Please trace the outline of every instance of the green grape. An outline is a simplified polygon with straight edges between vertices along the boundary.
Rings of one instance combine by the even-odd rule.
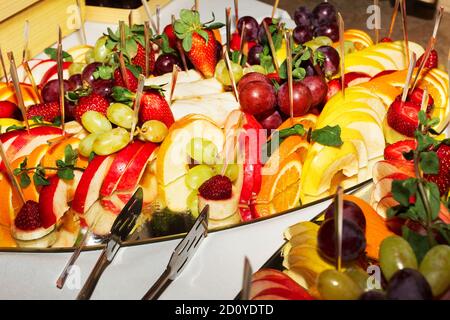
[[[356,267],[352,267],[354,266],[347,268],[344,273],[350,277],[363,291],[367,288],[367,281],[369,277],[369,275],[362,268],[355,266]]]
[[[122,128],[116,128],[106,132],[99,134],[93,145],[93,151],[98,155],[109,155],[114,153],[122,149],[127,146],[130,140],[130,133],[126,130]]]
[[[89,157],[90,156],[92,151],[93,151],[93,145],[97,138],[99,134],[93,133],[91,133],[81,140],[78,149],[80,154],[85,157]]]
[[[225,171],[224,175],[228,177],[232,182],[234,181],[238,178],[239,174],[239,166],[236,164],[228,164]],[[215,169],[216,174],[222,174],[223,164],[218,164],[214,166],[214,171]]]
[[[325,36],[319,36],[305,43],[304,42],[304,46],[311,48],[314,51],[318,48],[322,46],[331,46],[332,44],[332,43],[331,39]]]
[[[91,110],[84,113],[81,118],[81,121],[84,128],[91,133],[97,133],[106,132],[112,130],[112,125],[104,115],[96,111]]]
[[[216,66],[215,74],[215,78],[223,84],[227,86],[228,86],[232,85],[230,77],[227,69],[225,63],[224,59],[220,60]],[[241,79],[243,75],[243,71],[242,67],[238,64],[233,62],[231,62],[231,67],[234,78],[236,83]]]
[[[384,239],[380,246],[380,250],[379,259],[381,268],[384,276],[389,281],[394,274],[399,270],[406,268],[417,269],[417,260],[415,254],[413,250],[407,241],[401,237],[397,236],[391,236]]]
[[[95,62],[94,51],[93,49],[90,49],[86,51],[85,56],[85,63],[88,64]]]
[[[199,214],[198,205],[198,194],[197,190],[193,190],[189,195],[187,199],[187,205],[190,211],[194,218],[197,218]]]
[[[123,128],[127,129],[131,129],[133,120],[134,114],[133,110],[128,106],[122,103],[113,103],[108,107],[107,112],[107,116],[110,121],[114,124]]]
[[[81,74],[83,70],[86,65],[87,64],[82,63],[74,62],[69,67],[68,71],[70,76],[77,74]]]
[[[205,164],[212,165],[215,163],[218,152],[217,148],[215,144],[209,140],[201,138],[194,138],[187,144],[187,153],[191,158],[199,163],[203,163]]]
[[[95,61],[102,62],[106,62],[111,52],[106,46],[107,36],[102,36],[96,42],[93,50],[94,56]]]
[[[432,290],[433,296],[438,296],[445,292],[450,286],[450,246],[446,245],[437,245],[428,251],[422,261],[419,270],[426,279],[430,285]]]
[[[142,140],[151,142],[158,143],[162,142],[164,140],[168,133],[168,129],[166,125],[162,122],[157,120],[150,120],[145,122],[140,130],[139,138]]]
[[[325,300],[355,300],[359,298],[363,291],[347,274],[340,272],[336,270],[331,269],[323,271],[320,275],[319,274],[317,288],[321,296]]]
[[[255,72],[257,72],[265,75],[266,73],[266,72],[265,68],[260,65],[252,65],[252,66],[244,68],[243,73],[244,75],[248,73]]]
[[[203,183],[209,179],[214,176],[214,172],[212,168],[207,165],[197,165],[189,170],[185,178],[186,185],[192,189],[197,190]]]

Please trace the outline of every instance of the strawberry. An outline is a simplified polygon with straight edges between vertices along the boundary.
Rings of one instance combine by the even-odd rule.
[[[136,55],[132,58],[132,64],[139,66],[144,72],[145,68],[145,48],[139,43],[137,43],[137,51]],[[154,69],[155,65],[155,54],[154,50],[150,50],[149,55],[149,70],[151,73]]]
[[[138,84],[138,80],[132,72],[127,68],[126,69],[126,75],[128,82],[129,86],[128,89],[134,92],[137,90]],[[121,72],[121,68],[117,68],[114,72],[113,76],[114,80],[114,85],[126,88],[125,82]]]
[[[58,102],[50,102],[48,103],[44,103],[33,105],[29,107],[26,113],[28,119],[30,119],[34,117],[42,117],[42,120],[50,122],[54,122],[55,118],[61,115],[60,111],[60,107]]]
[[[430,174],[424,174],[424,178],[431,182],[436,183],[439,188],[441,196],[447,196],[450,190],[450,146],[445,144],[441,144],[438,148],[436,152],[439,159],[439,173],[434,175]]]
[[[84,113],[88,111],[96,111],[106,116],[106,113],[109,106],[109,103],[107,99],[100,95],[95,93],[91,93],[90,95],[79,98],[79,99],[74,111],[75,115],[75,119],[79,122],[81,122],[81,118]]]
[[[408,137],[414,137],[414,133],[418,126],[419,122],[418,117],[418,113],[420,110],[420,104],[415,103],[411,101],[405,101],[403,104],[400,99],[396,99],[389,108],[387,112],[387,121],[390,127],[396,131]]]
[[[234,51],[239,51],[240,49],[241,38],[238,32],[234,32],[231,37],[230,44],[230,49]]]
[[[210,200],[223,200],[231,198],[232,194],[232,182],[228,177],[220,175],[216,175],[206,181],[200,186],[199,191],[200,195],[204,198]]]
[[[434,50],[431,50],[430,54],[424,66],[425,68],[429,68],[429,69],[438,67],[438,55],[437,51],[433,49]],[[417,68],[421,64],[424,58],[425,52],[418,60],[416,64]]]
[[[156,89],[152,89],[144,92],[143,96],[142,96],[140,105],[139,116],[140,123],[143,123],[149,120],[157,120],[162,122],[169,128],[174,122],[174,118],[171,110],[168,104],[160,90]]]
[[[384,156],[385,160],[408,160],[404,158],[404,154],[416,149],[417,147],[417,141],[415,140],[402,140],[404,141],[399,141],[390,145],[385,148],[384,152]]]
[[[380,42],[385,43],[389,43],[394,41],[392,39],[388,37],[385,37],[381,39]]]
[[[415,88],[413,91],[408,94],[408,100],[420,105],[422,104],[423,94],[424,90],[420,88]],[[428,95],[428,103],[427,112],[429,112],[434,104],[434,100],[431,95]]]
[[[39,204],[34,201],[28,200],[22,207],[19,212],[15,219],[14,223],[16,228],[22,230],[29,231],[37,229],[42,227],[42,223],[40,214],[39,209]]]
[[[20,111],[18,107],[15,103],[8,101],[0,101],[0,118],[18,118],[20,115]]]
[[[176,48],[177,37],[176,36],[174,32],[172,24],[169,24],[163,29],[163,33],[167,36],[169,42],[169,46],[174,49]]]
[[[222,27],[222,24],[215,24],[208,26],[201,24],[199,15],[197,11],[182,9],[180,15],[180,19],[175,21],[174,26],[175,33],[178,38],[182,40],[183,49],[195,68],[203,74],[206,78],[210,78],[214,76],[215,69],[217,62],[217,47],[214,34],[210,29]]]

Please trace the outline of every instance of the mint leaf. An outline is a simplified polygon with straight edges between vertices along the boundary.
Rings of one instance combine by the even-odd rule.
[[[438,186],[435,183],[429,182],[425,184],[425,191],[429,200],[430,207],[431,211],[431,219],[433,220],[437,219],[438,216],[440,211],[440,194]]]
[[[427,240],[427,236],[423,236],[413,231],[404,225],[402,228],[402,236],[411,246],[416,256],[419,265],[425,255],[431,248]]]
[[[46,48],[44,51],[44,53],[48,55],[51,60],[57,60],[57,49],[55,48],[53,48],[49,47],[51,48]],[[62,51],[62,57],[63,61],[67,61],[69,62],[73,61],[73,60],[72,56],[68,53],[64,51]]]
[[[45,121],[43,121],[43,117],[41,116],[33,116],[30,120],[35,123],[40,124],[41,124]]]
[[[26,128],[25,126],[16,125],[12,125],[12,126],[7,127],[5,131],[6,132],[17,130],[22,130]]]
[[[302,80],[304,79],[306,75],[306,71],[305,69],[300,67],[301,68],[298,68],[294,69],[292,74],[293,78],[298,80]]]
[[[102,65],[98,67],[97,67],[96,71],[93,74],[93,75],[95,79],[99,79],[108,80],[113,78],[113,75],[114,71],[113,67],[106,65]]]
[[[61,126],[62,122],[61,123],[61,119],[62,121],[61,116],[56,116],[58,117],[55,117],[52,123],[54,126]]]
[[[426,150],[430,147],[436,144],[438,142],[431,137],[427,135],[423,134],[419,131],[418,130],[415,132],[415,136],[418,143],[418,151],[421,152]]]
[[[426,126],[428,121],[427,116],[425,112],[426,111],[420,110],[418,114],[419,123],[422,125]]]
[[[404,207],[408,207],[410,204],[410,197],[416,193],[417,189],[417,179],[413,178],[409,178],[411,179],[401,180],[394,180],[392,183],[392,194],[394,198],[400,205]]]
[[[316,142],[318,143],[326,146],[339,147],[343,144],[343,142],[340,135],[341,135],[341,128],[337,125],[332,127],[330,126],[326,126],[320,129],[314,130],[311,135],[311,139]]]
[[[63,168],[65,169],[58,170],[58,177],[65,180],[73,180],[74,178],[74,174],[72,169],[70,168]]]
[[[425,174],[438,174],[439,170],[439,159],[436,153],[432,151],[428,152],[424,152],[420,153],[420,166],[422,170]]]
[[[36,173],[33,176],[33,181],[36,186],[46,186],[50,184],[50,182],[45,178],[46,177],[40,174]]]
[[[166,34],[164,33],[159,37],[162,41],[161,42],[161,48],[164,54],[165,53],[172,53],[176,51],[172,48],[170,46],[169,40]]]
[[[78,157],[77,151],[73,150],[72,146],[69,144],[68,144],[65,149],[64,154],[65,152],[65,162],[66,166],[74,166]]]
[[[31,180],[27,173],[25,172],[21,174],[20,175],[19,183],[21,187],[22,188],[26,188],[31,184]]]
[[[89,163],[93,160],[95,156],[95,152],[92,151],[89,156],[88,161]]]

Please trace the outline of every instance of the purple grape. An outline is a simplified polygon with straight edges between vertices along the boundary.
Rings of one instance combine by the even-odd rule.
[[[322,53],[325,57],[325,60],[323,66],[323,70],[326,76],[330,77],[338,73],[339,69],[340,59],[340,57],[337,51],[333,47],[329,46],[321,46],[316,50]]]
[[[75,90],[82,87],[82,79],[81,74],[73,74],[68,80],[73,88],[72,90]]]
[[[384,292],[376,290],[372,290],[364,293],[360,296],[359,300],[386,300],[386,296]]]
[[[430,300],[433,298],[431,288],[429,284],[423,275],[419,271],[412,269],[408,268],[404,268],[396,272],[392,277],[389,282],[387,290],[387,298],[390,300]]]
[[[223,53],[222,49],[223,51],[222,44],[220,42],[216,40],[216,57],[217,61],[220,61],[222,58]]]
[[[323,24],[334,23],[338,22],[337,21],[336,16],[336,11],[333,5],[327,2],[322,2],[314,8],[313,13],[312,12],[314,24],[315,26],[319,26]]]
[[[313,39],[313,35],[310,28],[307,26],[302,26],[298,25],[293,31],[293,38],[296,44],[302,44]]]
[[[168,54],[164,54],[160,55],[156,61],[155,66],[155,74],[159,76],[160,75],[172,72],[173,70],[173,66],[176,65],[180,66],[182,65],[180,60],[177,56],[173,54],[167,53]]]
[[[263,46],[259,44],[257,44],[250,49],[248,53],[248,57],[247,62],[251,65],[259,65],[260,63],[260,55],[263,50]]]
[[[314,32],[314,36],[316,37],[321,36],[326,36],[330,38],[333,42],[335,42],[339,41],[339,29],[338,25],[334,23],[329,23],[331,24],[323,24],[315,28]]]
[[[239,34],[241,34],[243,25],[245,22],[245,37],[247,41],[253,41],[257,39],[258,35],[259,27],[258,23],[253,17],[249,16],[243,16],[245,17],[241,17],[238,21],[237,27]]]
[[[81,75],[82,81],[91,84],[93,83],[95,79],[93,74],[97,69],[98,67],[102,65],[100,62],[96,62],[89,64],[84,68],[82,73]]]
[[[65,102],[64,107],[65,105],[65,122],[71,121],[75,119],[75,111],[76,105],[74,102],[68,101],[66,98]]]
[[[258,39],[261,44],[266,44],[267,42],[267,38],[264,26],[264,21],[267,25],[267,27],[271,26],[273,23],[273,19],[269,17],[265,17],[267,18],[264,18],[259,26],[258,33]]]
[[[363,212],[359,206],[352,201],[344,200],[343,203],[343,218],[351,221],[358,225],[364,232],[366,229],[366,221],[365,216]],[[335,210],[335,203],[333,203],[325,210],[325,219],[329,219],[334,218]]]
[[[303,6],[300,6],[295,10],[294,15],[294,20],[297,26],[310,27],[312,24],[313,15],[309,9]]]
[[[55,102],[59,101],[59,93],[60,93],[58,80],[56,78],[55,80],[51,80],[46,83],[42,90],[41,94],[44,102],[48,103],[51,102]],[[64,90],[65,92],[74,90],[74,88],[72,84],[68,80],[64,80]]]
[[[91,85],[94,93],[101,95],[106,98],[110,98],[108,97],[112,94],[113,80],[110,80],[98,79],[94,81],[93,81]]]

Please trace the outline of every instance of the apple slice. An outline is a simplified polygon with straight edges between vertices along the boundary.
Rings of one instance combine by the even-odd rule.
[[[100,191],[100,196],[105,197],[109,196],[115,191],[118,184],[121,178],[129,166],[132,161],[136,156],[138,152],[143,145],[143,143],[139,141],[134,141],[136,142],[130,144],[119,152],[118,152],[111,165],[110,169],[105,178]]]
[[[82,176],[76,190],[72,204],[72,209],[83,216],[89,209],[97,200],[99,198],[101,186],[115,156],[110,156],[96,156],[89,164]]]
[[[87,211],[83,217],[85,221],[88,226],[92,226],[92,230],[94,234],[102,236],[110,234],[111,227],[117,217],[116,213],[112,212],[107,208],[103,207],[101,201],[96,201]]]
[[[55,66],[50,67],[43,75],[40,81],[40,86],[43,87],[48,81],[58,79],[57,65],[53,65]],[[71,76],[70,75],[68,70],[72,62],[63,62],[63,79],[67,79]]]
[[[278,288],[283,289],[287,292],[289,292],[289,288],[277,282],[269,280],[261,279],[262,280],[252,281],[250,292],[250,300],[252,300],[262,293],[269,291],[269,290],[278,289]]]
[[[401,172],[397,172],[399,173],[394,173],[381,179],[381,180],[376,183],[372,192],[370,201],[374,203],[379,201],[389,193],[391,192],[392,188],[392,182],[395,180],[405,180],[411,177]]]
[[[390,160],[384,160],[376,163],[373,168],[373,177],[374,183],[378,183],[382,179],[393,174],[402,173],[410,177],[414,177],[414,166],[411,162],[407,161],[397,160],[398,161]]]
[[[74,179],[70,180],[64,180],[55,175],[50,180],[50,184],[41,189],[39,200],[39,204],[40,212],[45,212],[49,219],[46,219],[48,223],[44,223],[44,227],[50,223],[55,223],[60,220],[69,209],[69,204],[73,199],[76,190],[82,176],[81,171],[74,171]]]
[[[32,68],[31,67],[31,71],[36,82],[36,84],[41,84],[42,79],[48,70],[52,68],[57,66],[57,62],[55,60],[47,59],[41,61]],[[25,81],[29,81],[28,76]]]
[[[31,82],[22,64],[20,64],[17,68],[17,72],[19,81],[23,83],[31,84]],[[36,66],[42,61],[44,61],[41,59],[31,59],[27,61],[30,68],[31,69],[32,69]]]
[[[136,155],[131,161],[129,165],[124,172],[119,181],[115,190],[119,192],[124,191],[129,191],[135,189],[141,179],[146,167],[150,160],[157,146],[157,145],[153,143],[147,142],[140,148]]]
[[[363,83],[367,82],[371,80],[371,76],[361,72],[348,72],[350,73],[346,73],[344,79],[345,87],[350,87]]]

